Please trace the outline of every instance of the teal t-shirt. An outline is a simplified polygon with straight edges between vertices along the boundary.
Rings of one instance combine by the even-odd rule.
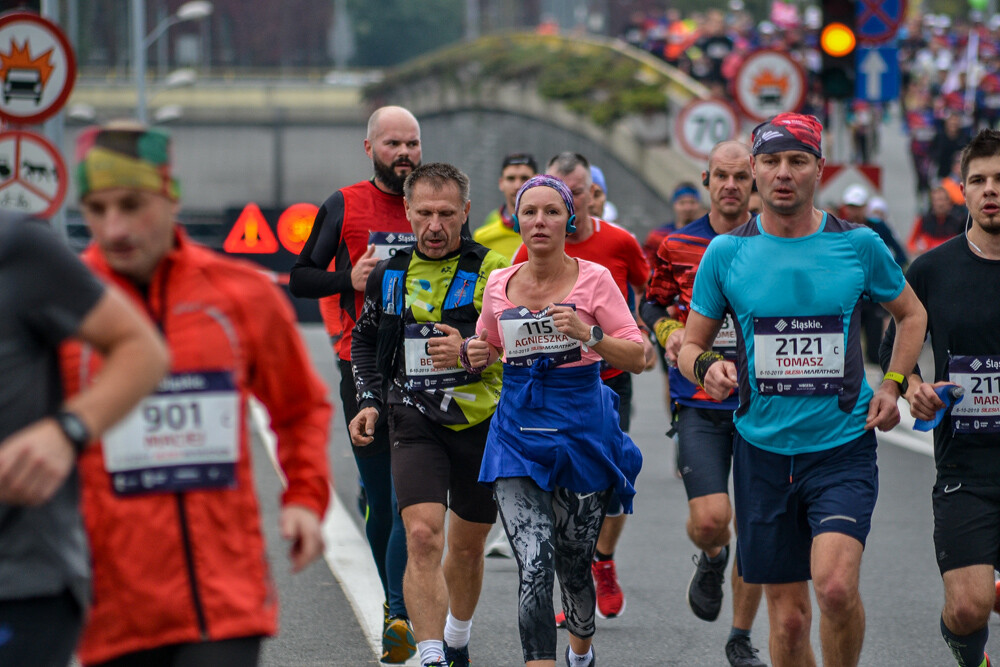
[[[735,413],[735,425],[742,437],[755,446],[778,454],[796,454],[819,451],[844,444],[862,436],[872,391],[866,382],[860,340],[860,306],[863,298],[883,303],[897,298],[906,286],[903,274],[879,236],[871,230],[824,214],[818,231],[805,237],[785,238],[764,233],[758,216],[733,232],[713,239],[701,262],[694,286],[691,308],[710,319],[722,319],[728,309],[737,321],[740,406]]]

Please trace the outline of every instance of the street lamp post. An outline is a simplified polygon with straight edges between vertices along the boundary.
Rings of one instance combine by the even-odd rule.
[[[136,116],[140,122],[146,123],[148,119],[146,99],[146,74],[147,68],[146,53],[148,48],[165,33],[168,28],[180,22],[205,18],[213,12],[213,4],[206,0],[194,0],[181,5],[175,14],[161,21],[149,34],[144,36],[146,21],[145,0],[132,0],[132,14],[133,22],[132,31],[133,65],[137,95]]]

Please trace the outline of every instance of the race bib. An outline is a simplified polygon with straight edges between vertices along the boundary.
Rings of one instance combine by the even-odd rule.
[[[433,323],[417,323],[406,325],[404,332],[404,356],[408,390],[426,390],[465,385],[477,381],[478,377],[470,374],[460,367],[439,370],[434,368],[432,359],[428,351],[428,342],[431,338],[446,335],[434,328]]]
[[[953,431],[957,433],[1000,433],[1000,356],[976,355],[957,355],[949,357],[948,366],[948,380],[964,388],[965,394],[962,401],[952,406],[951,413]]]
[[[844,338],[843,321],[840,316],[813,316],[809,317],[770,317],[754,318],[754,358],[757,389],[762,396],[775,394],[799,396],[833,395],[841,393],[844,376]]]
[[[713,350],[723,355],[725,359],[732,361],[736,360],[737,352],[737,335],[732,316],[728,311],[724,317],[721,327],[712,345]]]
[[[207,371],[173,374],[162,380],[155,394],[146,398],[118,424],[107,431],[102,441],[105,467],[110,475],[115,493],[124,496],[154,492],[171,492],[234,486],[239,447],[239,396],[231,371]]]
[[[398,249],[412,246],[416,241],[416,236],[412,233],[388,232],[375,232],[373,231],[369,233],[369,244],[375,246],[374,251],[374,257],[379,260],[387,259],[393,256]]]
[[[581,360],[581,342],[558,331],[550,315],[543,314],[544,311],[534,312],[524,306],[504,310],[500,317],[500,323],[503,333],[505,362],[513,366],[530,366],[547,357],[556,366]]]

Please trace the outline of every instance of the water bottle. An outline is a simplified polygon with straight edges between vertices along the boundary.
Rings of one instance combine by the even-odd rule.
[[[916,419],[912,430],[927,432],[931,430],[941,422],[946,411],[961,401],[964,395],[964,390],[961,386],[955,385],[944,385],[935,388],[935,392],[945,405],[937,411],[933,420],[926,420]]]

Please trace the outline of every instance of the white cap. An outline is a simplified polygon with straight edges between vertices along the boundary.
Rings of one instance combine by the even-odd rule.
[[[842,202],[844,205],[859,206],[864,206],[868,200],[868,192],[863,185],[853,184],[846,188],[842,196]]]
[[[878,219],[883,220],[888,213],[888,209],[886,200],[880,197],[872,197],[868,204],[867,210],[867,214]]]

